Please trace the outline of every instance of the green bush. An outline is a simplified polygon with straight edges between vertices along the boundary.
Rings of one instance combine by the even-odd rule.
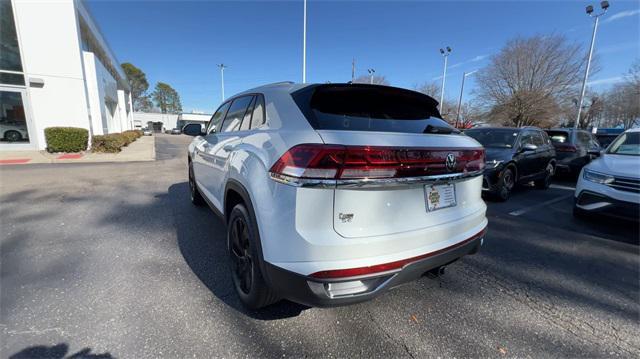
[[[92,151],[95,152],[116,153],[121,151],[122,147],[124,147],[130,144],[143,135],[143,132],[138,130],[128,130],[121,133],[116,133],[104,135],[97,135],[92,137]]]
[[[92,151],[95,152],[116,153],[121,151],[122,147],[126,146],[127,140],[123,134],[117,133],[114,134],[98,135],[92,137]]]
[[[50,127],[45,129],[45,137],[47,145],[47,151],[52,153],[57,152],[79,152],[87,149],[89,133],[87,129],[70,127]]]
[[[139,138],[138,134],[134,131],[126,131],[121,134],[125,140],[126,144],[124,145],[128,145],[133,142],[138,138]]]

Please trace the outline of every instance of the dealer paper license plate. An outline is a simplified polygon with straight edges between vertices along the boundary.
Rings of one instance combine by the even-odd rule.
[[[455,185],[453,184],[444,184],[440,185],[425,185],[425,193],[428,211],[433,211],[437,210],[456,206]]]

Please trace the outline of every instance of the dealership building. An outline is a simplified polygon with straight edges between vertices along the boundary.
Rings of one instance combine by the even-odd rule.
[[[42,150],[46,148],[44,129],[55,126],[78,127],[87,129],[91,136],[119,132],[134,128],[130,90],[120,65],[82,0],[31,1],[27,0],[0,0],[0,150]]]

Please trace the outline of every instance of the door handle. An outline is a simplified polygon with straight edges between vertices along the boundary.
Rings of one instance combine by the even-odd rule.
[[[234,148],[234,146],[230,144],[227,144],[223,146],[223,150],[227,151],[228,152],[232,151]]]

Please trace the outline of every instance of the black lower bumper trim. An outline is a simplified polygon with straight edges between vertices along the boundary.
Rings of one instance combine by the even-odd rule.
[[[304,276],[284,269],[269,263],[265,261],[265,277],[271,287],[282,297],[301,304],[318,307],[329,307],[346,305],[366,301],[374,298],[389,289],[417,279],[433,269],[449,264],[466,255],[476,253],[482,245],[483,237],[479,237],[460,246],[436,255],[408,264],[398,271],[391,273],[375,275],[359,279],[382,278],[376,288],[365,293],[345,296],[331,296],[313,291],[308,282],[314,282],[323,285],[327,283],[335,283],[337,280],[321,280]]]
[[[583,207],[578,207],[583,211],[591,213],[598,213],[635,221],[640,221],[640,203],[635,203],[618,200],[604,195],[589,191],[582,191],[576,200],[576,204],[582,206],[600,202],[608,203],[609,205],[590,210]]]

